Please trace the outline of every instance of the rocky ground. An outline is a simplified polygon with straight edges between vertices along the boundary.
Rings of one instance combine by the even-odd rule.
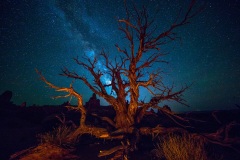
[[[0,111],[0,160],[8,160],[10,157],[17,153],[29,152],[28,148],[32,148],[31,152],[35,153],[40,150],[52,156],[52,159],[82,159],[80,160],[108,159],[109,157],[98,158],[97,156],[100,150],[105,150],[120,144],[120,141],[112,140],[107,140],[97,139],[88,135],[81,136],[78,143],[72,148],[62,148],[58,146],[53,146],[50,144],[44,144],[40,145],[39,134],[45,133],[62,124],[56,116],[65,117],[65,122],[69,124],[74,123],[77,125],[80,117],[79,113],[67,110],[64,105],[56,106],[33,106],[29,107],[23,106],[17,106],[10,102],[11,97],[8,101],[1,102]],[[190,132],[201,134],[219,132],[218,137],[220,140],[230,142],[235,149],[240,149],[240,109],[234,110],[220,111],[192,112],[179,114],[180,117],[187,117],[194,128]],[[152,153],[156,147],[156,139],[153,140],[151,136],[143,136],[139,142],[137,151],[130,154],[131,159],[136,159],[140,160],[149,159],[154,159]],[[215,159],[232,160],[236,160],[240,159],[240,154],[228,146],[225,147],[212,143],[207,145],[207,149],[209,153],[215,153]],[[143,126],[155,126],[159,124],[170,127],[174,125],[173,121],[167,118],[165,114],[159,113],[149,112],[147,116],[146,115],[141,124]],[[114,113],[108,105],[108,107],[98,106],[98,108],[92,109],[90,112],[111,117],[114,117]],[[89,125],[103,126],[107,127],[105,123],[101,122],[98,118],[89,114],[87,121]],[[43,154],[40,158],[34,154],[28,159],[46,159]],[[228,131],[227,135],[224,133]]]

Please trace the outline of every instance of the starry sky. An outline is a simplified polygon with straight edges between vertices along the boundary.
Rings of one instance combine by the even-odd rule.
[[[19,105],[26,100],[28,106],[35,104],[40,105],[49,104],[54,105],[63,103],[69,99],[61,99],[53,100],[50,96],[60,95],[40,81],[35,69],[40,70],[47,79],[58,86],[64,86],[68,87],[72,80],[58,75],[61,73],[61,68],[66,67],[70,69],[89,76],[89,74],[74,63],[73,58],[85,54],[92,57],[100,52],[103,48],[112,55],[116,55],[117,51],[114,45],[117,43],[122,47],[126,44],[122,34],[118,29],[118,25],[117,20],[125,17],[123,0],[49,0],[45,1],[41,0],[7,0],[0,3],[0,74],[0,94],[6,90],[11,90],[13,94],[12,102]],[[190,107],[182,106],[176,103],[169,103],[173,110],[178,111],[192,111],[235,108],[235,104],[240,104],[240,49],[239,45],[240,41],[240,0],[208,0],[206,4],[205,10],[192,20],[190,24],[177,29],[176,31],[181,38],[181,41],[175,41],[164,46],[162,49],[170,54],[165,57],[170,63],[165,66],[167,74],[163,75],[165,84],[170,85],[174,82],[175,85],[180,87],[184,84],[193,84],[190,89],[185,92],[184,97]],[[171,25],[181,8],[186,8],[190,0],[135,0],[137,6],[145,5],[149,10],[149,14],[152,15],[158,10],[158,15],[156,16],[155,23],[159,28],[155,31],[159,33]],[[78,92],[82,94],[85,103],[93,93],[81,82],[74,81],[74,86]],[[145,93],[140,93],[143,98],[150,98],[149,94]],[[106,105],[105,101],[101,100],[102,105]],[[97,65],[102,68],[101,62]],[[108,81],[108,76],[104,79]]]

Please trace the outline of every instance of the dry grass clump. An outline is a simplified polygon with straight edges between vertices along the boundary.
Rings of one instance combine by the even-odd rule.
[[[58,127],[53,129],[53,131],[38,135],[38,139],[39,137],[41,142],[38,146],[27,149],[16,153],[12,155],[10,159],[13,160],[65,160],[69,159],[70,160],[78,159],[80,158],[72,154],[73,150],[74,151],[72,147],[75,142],[69,140],[69,137],[73,131],[73,128],[65,125],[62,125]]]
[[[204,148],[204,144],[203,140],[195,138],[195,137],[190,134],[174,135],[176,134],[170,134],[165,137],[157,144],[155,152],[155,156],[159,159],[174,160],[207,160],[207,156],[206,152]]]
[[[75,155],[71,154],[72,151],[68,149],[65,149],[59,146],[54,145],[47,143],[43,143],[45,144],[41,144],[34,148],[32,148],[22,151],[18,152],[11,156],[10,160],[74,160],[79,159],[79,157]]]
[[[69,136],[72,134],[73,130],[73,128],[72,127],[64,126],[66,125],[62,125],[58,127],[53,129],[53,131],[42,134],[40,134],[39,133],[38,138],[40,138],[41,143],[46,143],[53,144],[58,146],[62,146],[74,144],[75,143],[69,140]]]

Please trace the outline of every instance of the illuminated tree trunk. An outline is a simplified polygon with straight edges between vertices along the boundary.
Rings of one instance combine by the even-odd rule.
[[[134,120],[132,116],[126,113],[128,112],[124,111],[117,111],[116,114],[115,118],[116,124],[116,128],[119,129],[124,129],[124,128],[126,129],[130,127],[134,124]]]
[[[136,59],[133,59],[130,65],[129,70],[130,70],[129,75],[130,92],[130,102],[128,110],[128,115],[135,119],[135,117],[138,106],[139,91],[139,87],[137,82],[138,78],[136,74]]]

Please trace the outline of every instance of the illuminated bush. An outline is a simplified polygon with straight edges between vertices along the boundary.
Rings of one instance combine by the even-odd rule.
[[[173,160],[206,160],[207,158],[206,153],[204,148],[204,144],[203,140],[199,139],[197,139],[191,135],[189,134],[184,134],[180,136],[180,135],[169,134],[161,140],[159,142],[156,147],[155,154],[156,157],[160,159]]]
[[[66,125],[62,125],[58,127],[53,129],[53,131],[38,135],[38,136],[40,139],[42,143],[47,143],[56,145],[60,146],[65,145],[70,145],[68,144],[73,143],[75,142],[70,142],[69,140],[69,136],[73,131],[72,127],[64,126]]]

